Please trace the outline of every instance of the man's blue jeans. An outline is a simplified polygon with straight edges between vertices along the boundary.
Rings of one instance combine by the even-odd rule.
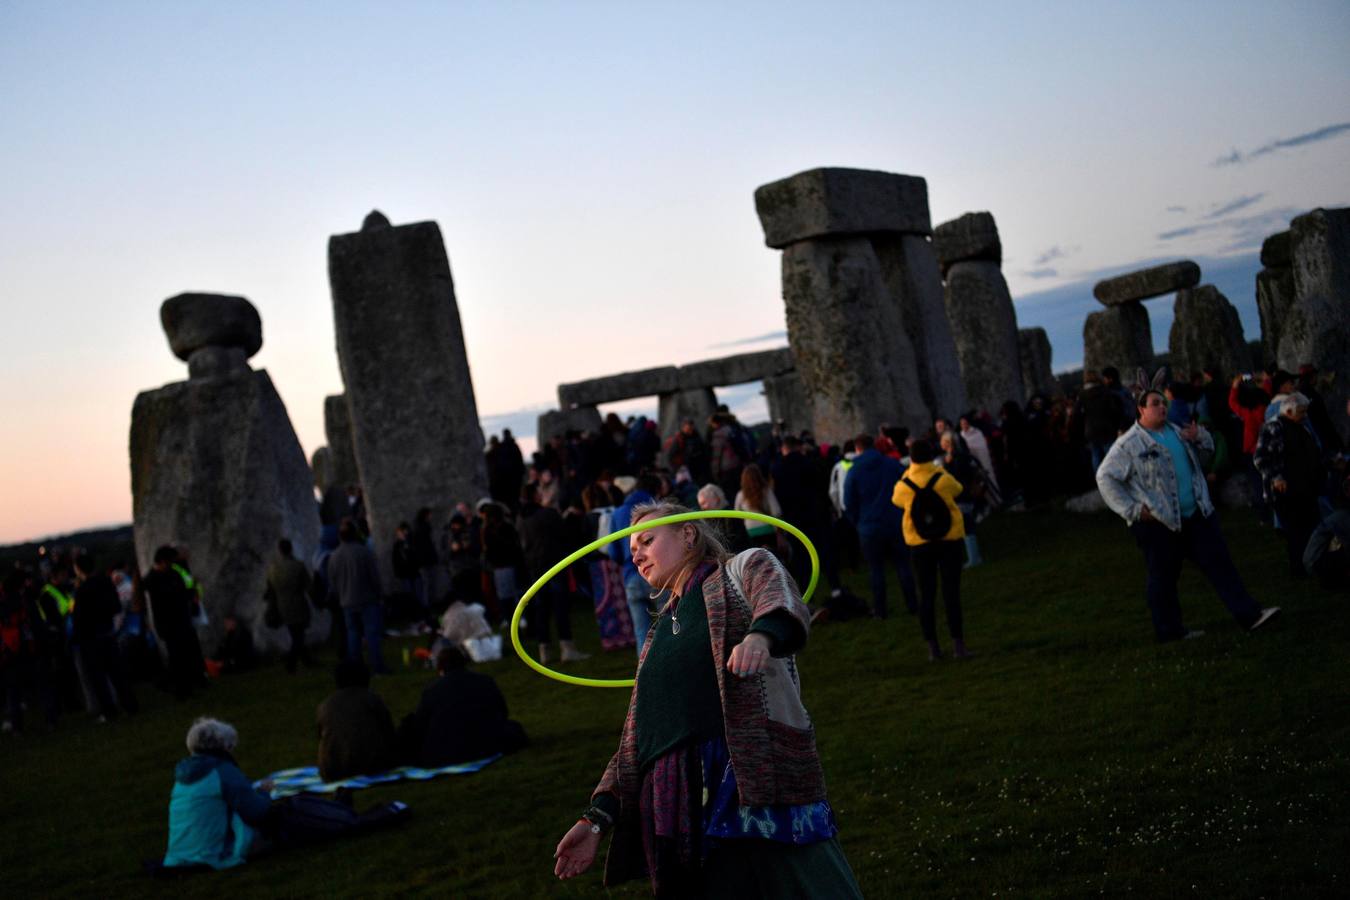
[[[876,531],[859,531],[859,538],[862,554],[869,567],[874,615],[878,618],[886,618],[887,609],[886,566],[894,565],[901,587],[907,610],[913,614],[917,609],[916,589],[910,561],[910,554],[899,533],[880,530]]]
[[[1180,533],[1173,532],[1158,522],[1136,522],[1130,528],[1144,555],[1147,573],[1146,594],[1156,636],[1160,642],[1183,638],[1187,632],[1182,620],[1177,587],[1183,561],[1189,557],[1211,583],[1234,619],[1244,628],[1250,627],[1260,616],[1261,608],[1247,591],[1234,565],[1218,525],[1217,514],[1205,516],[1197,513],[1183,520]]]
[[[383,605],[378,601],[353,608],[343,607],[343,614],[347,632],[348,652],[348,660],[358,661],[362,660],[361,643],[364,634],[369,652],[369,665],[372,672],[385,673],[389,672],[381,653],[381,642],[383,634]]]
[[[640,654],[651,624],[650,608],[652,603],[650,596],[651,588],[645,579],[636,573],[625,577],[625,588],[628,606],[633,623],[637,650]]]

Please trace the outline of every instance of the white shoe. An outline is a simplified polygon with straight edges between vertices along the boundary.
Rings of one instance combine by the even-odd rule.
[[[1203,638],[1206,633],[1202,630],[1190,630],[1185,633],[1182,639],[1189,640]]]
[[[1249,626],[1248,631],[1255,631],[1260,628],[1274,618],[1280,613],[1281,608],[1277,607],[1269,607],[1263,609],[1259,617],[1253,624]]]
[[[560,641],[561,651],[561,662],[577,662],[589,659],[591,655],[583,652],[576,648],[575,644],[571,641]]]

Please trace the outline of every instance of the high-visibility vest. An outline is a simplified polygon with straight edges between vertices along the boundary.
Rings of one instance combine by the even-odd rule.
[[[199,597],[202,593],[201,585],[196,581],[188,570],[179,564],[175,563],[170,566],[181,578],[186,589],[194,591]]]
[[[43,593],[51,596],[56,603],[58,611],[62,617],[66,617],[73,611],[75,603],[72,596],[64,593],[53,584],[47,583],[43,589]],[[41,604],[38,604],[39,612],[42,613]]]

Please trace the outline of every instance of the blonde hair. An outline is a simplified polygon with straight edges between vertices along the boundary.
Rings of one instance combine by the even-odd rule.
[[[660,588],[668,589],[671,584],[682,586],[698,565],[705,561],[723,562],[731,556],[723,543],[718,531],[708,519],[696,519],[661,527],[680,528],[691,527],[695,535],[676,577]],[[661,518],[695,511],[669,499],[636,504],[632,511],[630,523],[637,524],[645,518]]]

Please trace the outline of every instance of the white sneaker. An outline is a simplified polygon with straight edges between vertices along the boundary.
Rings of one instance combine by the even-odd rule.
[[[1249,626],[1248,631],[1255,631],[1260,628],[1274,618],[1280,613],[1281,608],[1277,607],[1269,607],[1263,609],[1259,617],[1253,624]]]

